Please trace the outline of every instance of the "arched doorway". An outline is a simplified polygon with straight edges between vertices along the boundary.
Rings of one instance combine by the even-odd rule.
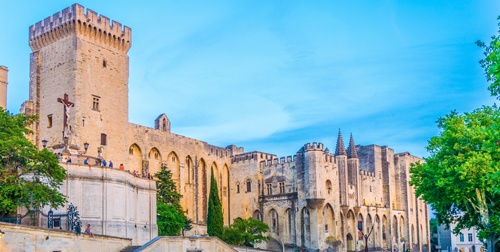
[[[335,227],[334,223],[335,223],[334,213],[333,209],[329,203],[328,203],[324,206],[323,211],[323,215],[324,231],[325,237],[330,237],[328,236],[335,237]]]
[[[138,171],[142,173],[142,162],[143,158],[141,150],[137,144],[132,144],[129,148],[128,165],[129,166],[124,168],[127,170],[134,171],[134,170]]]
[[[347,251],[356,251],[355,244],[355,242],[352,235],[349,233],[348,233],[346,238],[347,242]]]

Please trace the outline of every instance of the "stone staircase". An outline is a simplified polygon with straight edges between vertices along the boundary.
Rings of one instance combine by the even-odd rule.
[[[132,252],[142,246],[129,246],[120,251],[123,252]]]
[[[267,248],[268,250],[275,251],[279,252],[282,251],[282,247],[280,243],[276,239],[272,238],[271,238],[268,243]]]

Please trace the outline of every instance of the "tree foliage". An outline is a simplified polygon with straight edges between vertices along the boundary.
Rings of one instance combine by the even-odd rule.
[[[454,111],[444,117],[438,119],[437,123],[442,132],[430,140],[427,149],[430,154],[425,163],[412,164],[410,171],[411,175],[410,185],[415,186],[416,194],[432,205],[439,222],[445,224],[448,228],[452,221],[456,223],[455,233],[464,228],[476,227],[479,231],[479,239],[487,239],[492,243],[492,249],[500,237],[500,228],[498,221],[500,210],[500,195],[495,193],[494,188],[496,181],[490,178],[500,171],[500,111],[496,106],[490,107],[484,106],[470,113],[460,114]],[[477,206],[488,209],[488,217],[478,211]],[[489,224],[485,224],[484,217],[490,219]],[[484,194],[483,198],[478,197],[478,191]]]
[[[173,205],[161,203],[158,202],[157,209],[157,214],[158,236],[179,236],[183,227],[184,227],[186,220],[183,214],[179,213]]]
[[[218,190],[217,183],[215,179],[213,171],[213,167],[211,167],[211,177],[210,190],[208,204],[207,228],[207,233],[211,236],[222,238],[223,236],[223,225],[224,223],[222,209],[222,205],[219,196]]]
[[[156,181],[157,191],[157,216],[158,232],[160,236],[177,236],[181,234],[181,231],[191,229],[191,220],[186,217],[179,200],[183,197],[177,190],[176,184],[172,179],[172,173],[164,165],[159,172],[154,175],[158,180]]]
[[[40,150],[25,136],[34,133],[26,127],[32,124],[36,120],[36,116],[30,116],[23,114],[12,116],[6,111],[0,108],[0,216],[6,215],[16,211],[18,206],[24,206],[31,209],[40,209],[46,206],[53,208],[57,208],[63,206],[66,201],[65,196],[58,190],[67,176],[64,168],[59,165],[57,156],[46,149]]]
[[[488,46],[483,41],[477,41],[476,44],[481,47],[485,49],[484,54],[485,58],[480,61],[481,66],[484,68],[486,77],[491,84],[488,89],[491,93],[492,96],[497,96],[497,98],[500,98],[500,36],[492,36],[492,40]],[[500,22],[499,24],[499,34],[500,32]],[[500,20],[500,17],[497,18]]]
[[[237,245],[241,245],[249,247],[254,247],[256,243],[266,242],[271,238],[264,236],[264,232],[265,233],[269,231],[269,226],[260,220],[256,220],[251,217],[247,219],[234,219],[234,223],[229,227],[224,229],[224,234],[222,239],[229,244]]]

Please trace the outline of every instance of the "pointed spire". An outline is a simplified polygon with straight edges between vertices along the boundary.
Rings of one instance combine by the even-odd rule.
[[[339,131],[337,143],[336,148],[335,155],[347,155],[344,144],[342,138],[341,133],[339,128]]]
[[[349,146],[347,151],[348,155],[348,158],[358,158],[358,156],[355,145],[353,140],[352,133],[351,133]]]
[[[324,152],[326,153],[330,153],[329,149],[327,147]]]

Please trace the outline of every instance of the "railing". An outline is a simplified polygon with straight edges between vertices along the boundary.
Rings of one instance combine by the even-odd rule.
[[[47,214],[42,212],[42,211],[38,209],[34,210],[29,209],[24,215],[18,214],[17,213],[16,217],[0,218],[0,222],[4,222],[21,225],[24,218],[28,216],[33,218],[34,214],[39,214],[47,218],[47,228],[54,228],[54,217],[60,220],[63,218],[67,218],[67,224],[68,222],[67,229],[69,231],[78,231],[76,227],[81,227],[81,223],[78,210],[72,203],[69,204],[67,214],[54,214],[51,208]]]

